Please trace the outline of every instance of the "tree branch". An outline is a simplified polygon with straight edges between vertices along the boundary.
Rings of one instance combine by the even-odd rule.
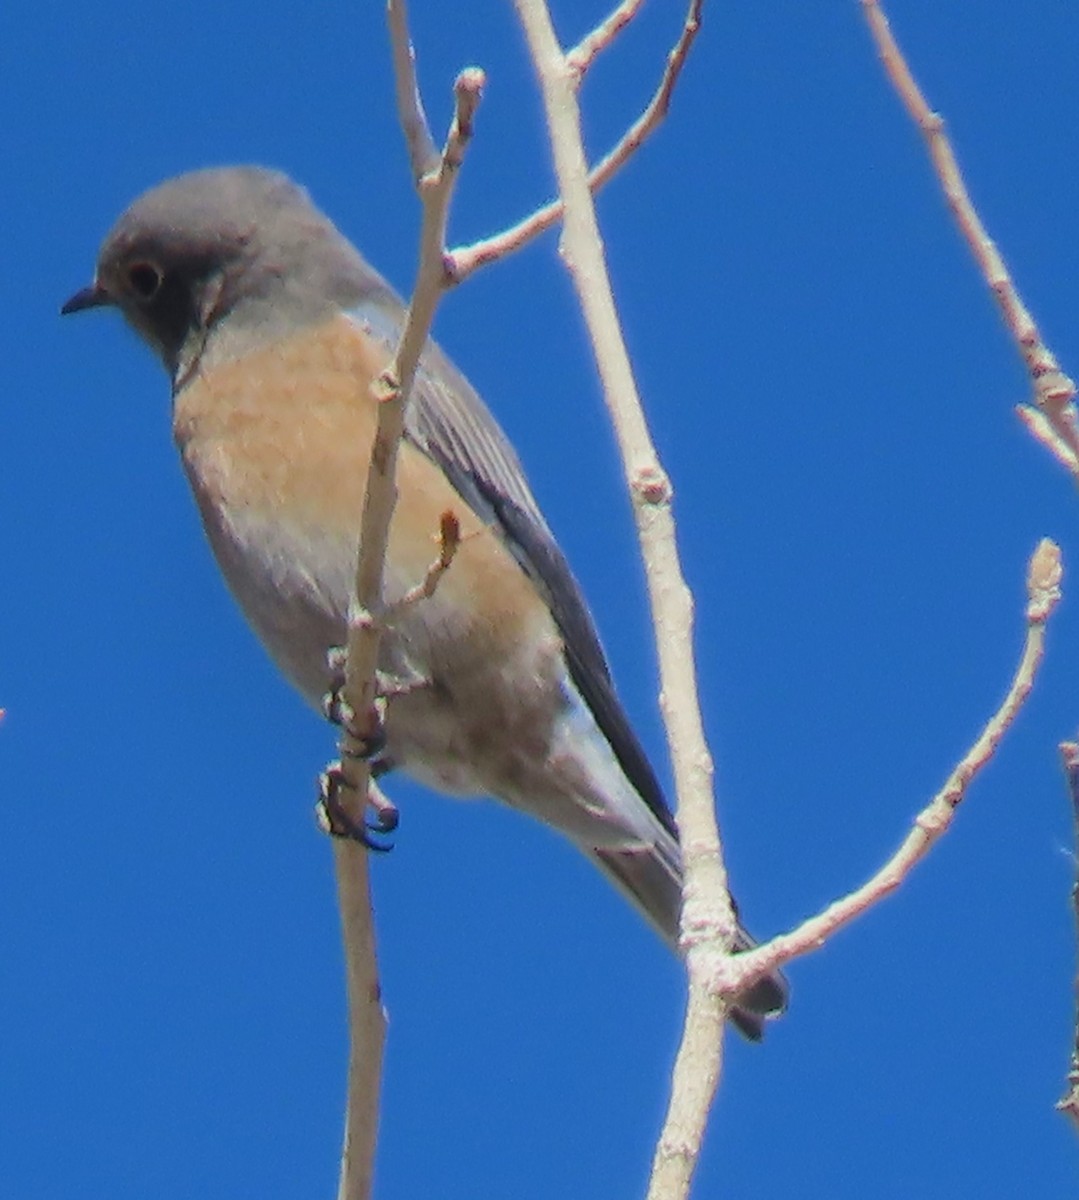
[[[352,820],[360,825],[371,786],[369,766],[355,754],[356,744],[377,732],[376,670],[385,614],[382,579],[391,521],[396,502],[396,464],[408,398],[446,280],[443,259],[449,205],[484,83],[483,72],[473,68],[462,71],[455,84],[455,114],[443,151],[432,161],[427,149],[430,141],[418,96],[402,0],[391,0],[388,12],[403,125],[423,210],[417,277],[402,336],[392,362],[372,387],[378,418],[362,514],[356,578],[356,601],[349,620],[344,699],[354,718],[345,725],[342,737],[343,802]],[[350,1045],[346,1126],[337,1200],[366,1200],[370,1195],[377,1132],[378,1098],[385,1024],[377,980],[366,851],[354,843],[335,838],[334,851],[348,983]]]
[[[681,944],[686,954],[689,989],[686,1025],[675,1068],[670,1107],[657,1151],[649,1197],[685,1196],[696,1163],[705,1124],[721,1068],[725,999],[708,990],[706,967],[714,956],[728,953],[736,931],[714,811],[711,757],[706,743],[698,702],[692,643],[692,599],[683,578],[675,538],[669,481],[661,466],[647,428],[614,303],[588,180],[573,73],[560,49],[544,0],[515,0],[541,84],[557,178],[565,212],[561,251],[583,311],[631,493],[656,630],[663,710],[677,790],[677,815],[685,872]]]
[[[1056,456],[1079,483],[1079,424],[1075,406],[1076,388],[1043,340],[1032,316],[1021,299],[1002,258],[974,208],[944,128],[943,118],[931,110],[893,35],[879,0],[860,0],[885,71],[904,106],[925,139],[932,164],[954,218],[998,304],[1007,327],[1025,363],[1033,385],[1034,406],[1022,405],[1016,410],[1031,434]]]
[[[832,934],[855,920],[882,899],[895,891],[947,830],[971,782],[990,759],[1031,691],[1037,670],[1043,657],[1046,625],[1061,597],[1062,568],[1059,549],[1051,540],[1043,539],[1030,560],[1027,582],[1026,637],[1017,669],[1005,698],[968,752],[952,771],[942,788],[916,817],[911,830],[895,854],[865,884],[787,934],[776,937],[760,947],[719,964],[712,985],[729,996],[738,993],[754,981],[793,959],[821,948]]]
[[[1079,1133],[1079,976],[1076,982],[1076,1016],[1075,1039],[1067,1079],[1067,1090],[1056,1107],[1069,1117]],[[1079,742],[1064,742],[1059,745],[1066,782],[1075,820],[1077,849],[1079,849]],[[1077,858],[1077,875],[1072,894],[1077,930],[1079,932],[1079,858]]]
[[[418,188],[424,176],[438,167],[439,157],[423,107],[415,69],[415,55],[408,29],[407,7],[405,0],[391,0],[387,5],[387,18],[390,35],[395,84],[395,95],[399,118],[406,141],[414,183]]]
[[[686,18],[678,39],[668,55],[663,75],[649,103],[615,146],[593,167],[588,176],[589,187],[595,193],[612,178],[642,145],[667,115],[672,94],[700,27],[703,0],[690,0]],[[557,223],[562,218],[563,202],[559,199],[550,202],[516,224],[496,234],[465,247],[456,247],[447,255],[447,269],[455,283],[461,282],[475,271],[519,249]],[[586,38],[571,54],[577,53],[590,39]],[[601,25],[589,38],[597,37]]]
[[[565,55],[567,65],[576,78],[578,88],[587,71],[600,53],[609,47],[616,37],[636,16],[643,4],[644,0],[623,0],[608,16]]]
[[[380,1078],[386,1021],[381,1001],[366,850],[355,842],[332,838],[345,964],[349,1036],[346,1116],[339,1181],[338,1200],[366,1200],[371,1195],[374,1159],[378,1127]]]

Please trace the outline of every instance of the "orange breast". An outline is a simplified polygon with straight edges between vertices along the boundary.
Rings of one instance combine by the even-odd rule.
[[[175,396],[174,433],[203,510],[223,508],[291,528],[300,542],[305,533],[352,535],[358,531],[377,412],[369,390],[371,381],[387,363],[386,351],[343,315],[323,327],[299,333],[197,375]],[[441,513],[454,512],[465,538],[453,566],[438,586],[438,605],[457,608],[488,629],[495,642],[554,633],[546,606],[494,531],[487,529],[430,459],[408,442],[402,445],[398,468],[398,503],[391,529],[388,578],[392,595],[418,581],[436,555]]]

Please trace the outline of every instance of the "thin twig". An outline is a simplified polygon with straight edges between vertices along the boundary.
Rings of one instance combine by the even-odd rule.
[[[365,496],[356,587],[357,608],[350,616],[345,695],[357,717],[356,733],[365,738],[376,731],[364,726],[365,714],[374,714],[376,663],[382,623],[382,578],[392,513],[396,503],[395,475],[397,455],[404,428],[405,409],[438,302],[444,291],[443,257],[448,210],[456,178],[484,81],[483,72],[472,68],[462,71],[455,84],[456,111],[438,168],[421,178],[419,192],[423,206],[418,273],[399,346],[390,365],[382,373],[373,387],[379,414]]]
[[[438,302],[445,288],[443,261],[447,216],[455,182],[483,85],[483,73],[471,68],[461,73],[455,85],[455,114],[443,152],[417,182],[423,210],[417,278],[401,339],[391,364],[372,386],[378,417],[363,507],[356,577],[356,601],[349,620],[344,699],[355,720],[345,725],[342,750],[356,749],[348,744],[377,732],[376,670],[385,609],[382,596],[384,563],[396,497],[395,473],[407,402]],[[379,1086],[385,1023],[378,992],[365,851],[357,845],[335,839],[335,859],[348,979],[350,1046],[345,1137],[337,1200],[366,1200],[370,1196],[377,1128]],[[342,753],[343,802],[353,820],[360,823],[370,787],[369,765],[354,753]],[[410,55],[401,51],[409,43],[401,4],[391,2],[389,11],[395,63],[414,82]],[[415,128],[402,113],[406,139],[414,137]],[[398,78],[398,97],[408,90]]]
[[[1075,406],[1076,388],[1042,338],[1032,316],[1021,299],[1002,258],[974,208],[944,128],[944,120],[930,108],[897,43],[878,0],[861,0],[865,15],[887,75],[910,116],[926,140],[929,155],[950,210],[1000,308],[1004,321],[1024,360],[1033,385],[1034,410],[1045,419],[1039,424],[1026,419],[1027,427],[1079,481],[1079,424]]]
[[[594,194],[613,177],[659,125],[667,114],[672,94],[700,27],[703,0],[691,0],[679,38],[667,57],[664,72],[653,96],[641,114],[612,149],[593,167],[588,176],[588,185]],[[456,247],[447,254],[447,271],[458,284],[475,271],[517,250],[553,226],[562,218],[563,201],[557,198],[513,226],[469,246]]]
[[[1067,1079],[1067,1090],[1055,1107],[1068,1116],[1079,1132],[1079,976],[1076,982],[1076,1015],[1075,1038]],[[1079,852],[1079,742],[1063,742],[1059,747],[1069,796],[1072,804],[1076,830],[1076,845]],[[1077,875],[1072,894],[1077,929],[1079,933],[1079,858],[1077,858]]]
[[[1016,415],[1025,426],[1030,434],[1057,458],[1059,462],[1075,476],[1079,477],[1079,458],[1057,433],[1052,423],[1039,408],[1024,403],[1015,406]]]
[[[576,94],[543,0],[515,0],[542,88],[555,167],[565,212],[561,251],[583,312],[631,492],[656,632],[663,710],[677,791],[677,816],[686,878],[680,940],[686,955],[690,991],[684,1035],[675,1068],[671,1103],[655,1159],[649,1197],[684,1197],[698,1157],[704,1127],[720,1072],[726,999],[708,991],[703,968],[715,953],[728,951],[736,932],[714,812],[711,758],[703,732],[692,649],[692,600],[681,570],[674,531],[669,480],[661,467],[643,413],[613,299],[588,179]]]
[[[453,512],[447,511],[441,515],[438,555],[428,567],[422,580],[407,591],[396,601],[384,609],[383,626],[390,627],[411,608],[420,602],[432,597],[442,577],[452,564],[462,540],[459,522]]]
[[[339,1180],[338,1200],[366,1200],[371,1194],[378,1126],[381,1071],[386,1021],[381,999],[370,892],[367,850],[356,843],[342,838],[332,838],[345,966],[349,1037],[346,1117]]]
[[[439,157],[423,107],[415,69],[415,55],[408,29],[406,0],[388,0],[387,13],[391,42],[395,84],[395,92],[399,118],[405,137],[414,183],[418,187],[421,179],[438,166]]]
[[[1062,570],[1059,547],[1044,538],[1030,560],[1027,581],[1026,636],[1018,667],[1003,702],[940,790],[914,820],[913,827],[897,851],[869,881],[787,934],[782,935],[751,951],[719,964],[712,985],[731,996],[788,961],[821,948],[827,939],[898,888],[949,827],[969,785],[991,757],[1030,692],[1044,653],[1046,625],[1061,596]]]
[[[587,71],[598,56],[613,42],[615,37],[634,19],[645,0],[624,0],[608,16],[565,55],[566,66],[573,73],[578,88]]]

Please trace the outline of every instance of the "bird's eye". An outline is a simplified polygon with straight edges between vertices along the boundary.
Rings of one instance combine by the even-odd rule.
[[[163,281],[163,274],[160,268],[151,262],[141,261],[133,264],[127,270],[127,281],[136,298],[143,302],[147,302],[153,299],[159,290]]]

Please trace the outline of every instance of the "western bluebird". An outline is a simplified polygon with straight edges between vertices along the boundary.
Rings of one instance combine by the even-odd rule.
[[[214,555],[246,617],[279,667],[310,703],[317,706],[332,683],[328,652],[345,641],[366,475],[378,413],[367,386],[389,362],[405,314],[401,300],[299,188],[279,172],[241,166],[191,172],[152,188],[127,209],[102,244],[94,282],[64,304],[63,313],[114,305],[162,359],[172,381],[174,435]],[[445,793],[493,795],[562,831],[628,895],[672,947],[677,949],[682,873],[676,826],[661,789],[620,703],[588,608],[526,481],[516,454],[482,401],[437,345],[427,343],[409,406],[385,576],[386,600],[391,603],[424,576],[443,512],[453,511],[463,534],[459,552],[431,597],[406,609],[382,640],[380,670],[412,684],[386,699],[383,759]],[[766,1017],[781,1012],[787,999],[781,976],[763,978],[740,996],[731,1017],[747,1037],[760,1039]],[[738,949],[755,944],[740,929]]]

